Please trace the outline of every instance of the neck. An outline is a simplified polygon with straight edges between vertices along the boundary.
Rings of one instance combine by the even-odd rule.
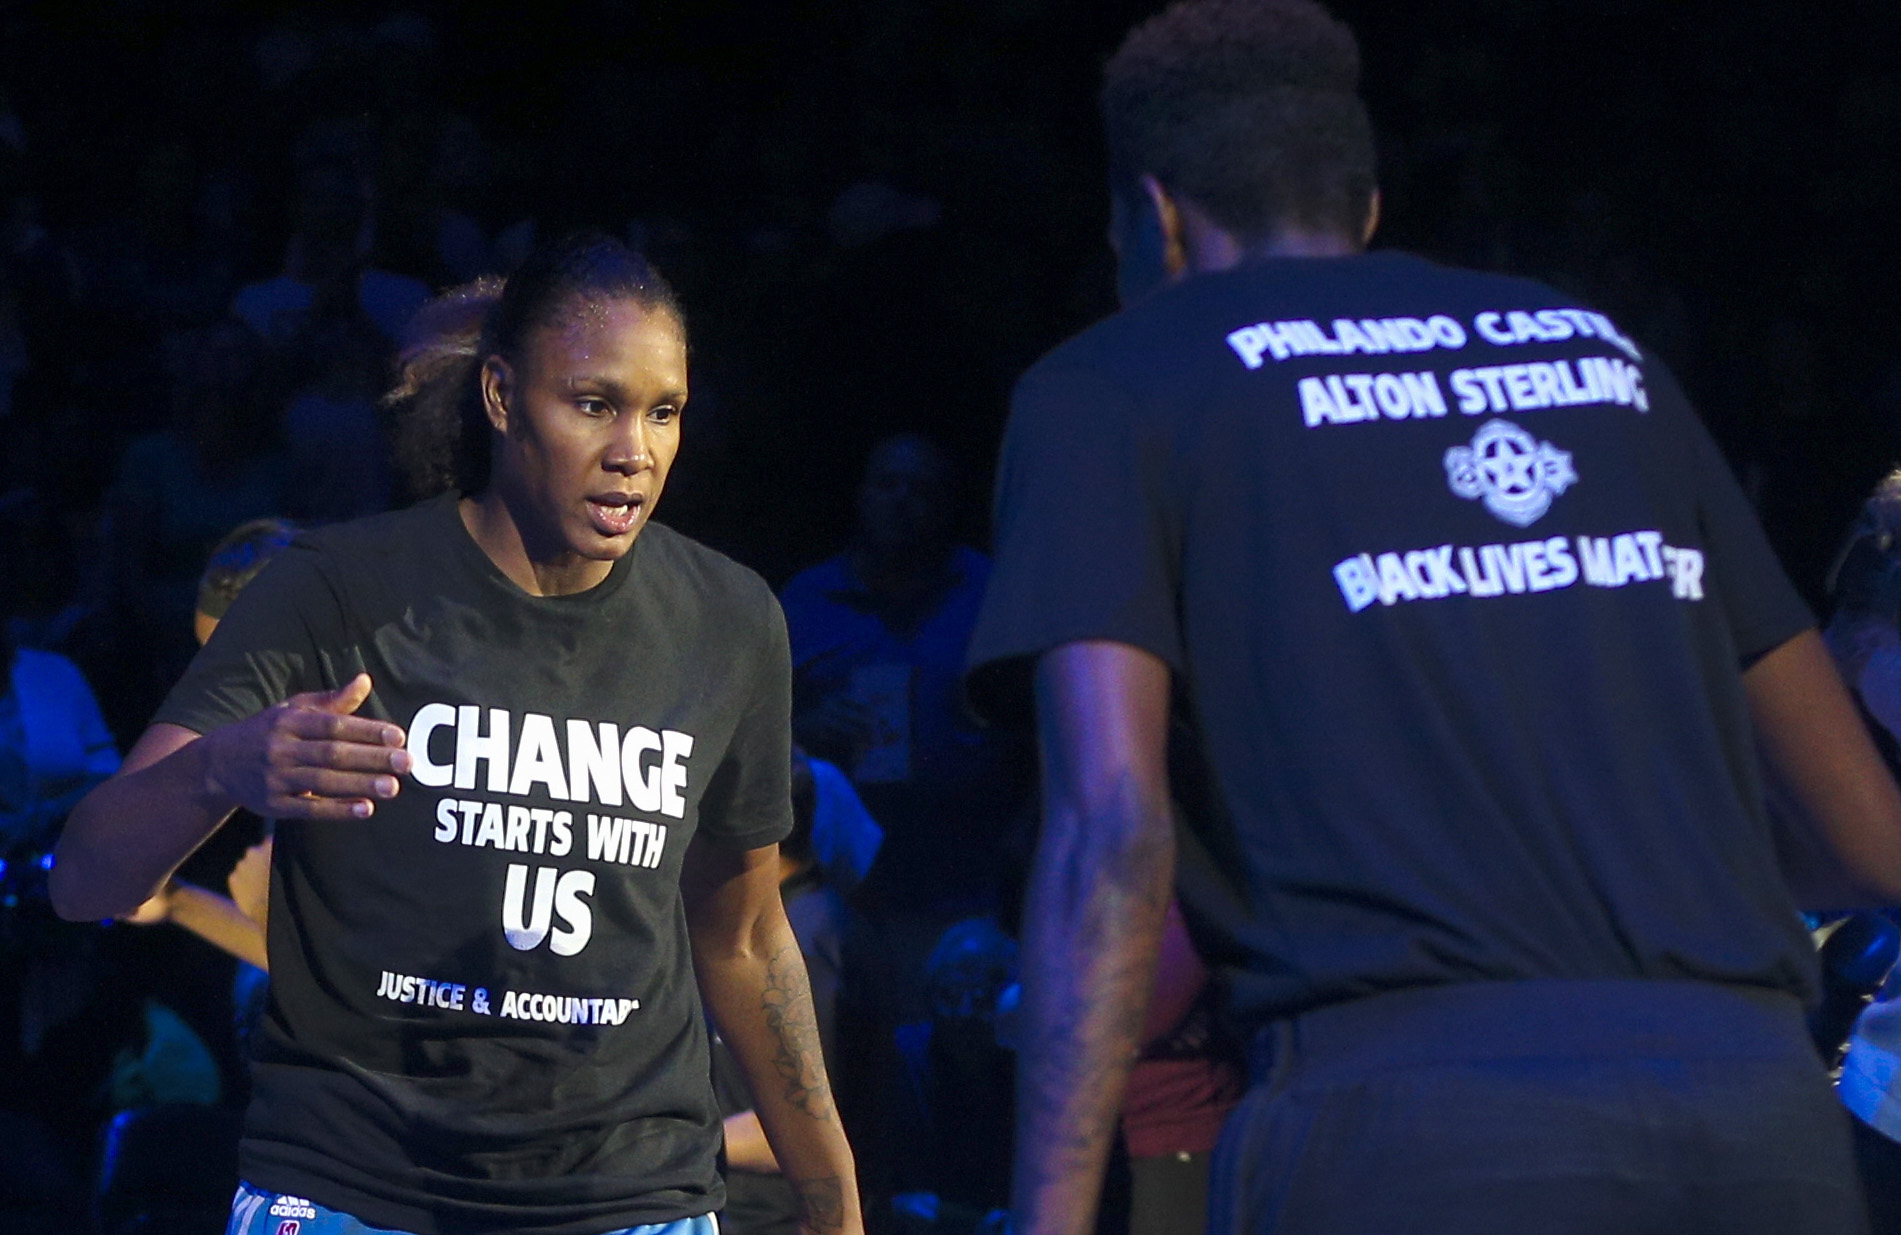
[[[1213,273],[1232,269],[1250,260],[1265,258],[1312,258],[1353,256],[1364,250],[1351,236],[1333,230],[1288,226],[1279,227],[1265,239],[1251,243],[1245,242],[1201,215],[1199,210],[1184,202],[1182,206],[1183,226],[1183,253],[1187,273]]]
[[[500,484],[492,483],[478,495],[461,499],[458,510],[464,525],[477,544],[503,574],[530,595],[546,597],[573,594],[589,590],[607,579],[614,563],[585,558],[557,547],[550,538],[537,537],[509,504]]]

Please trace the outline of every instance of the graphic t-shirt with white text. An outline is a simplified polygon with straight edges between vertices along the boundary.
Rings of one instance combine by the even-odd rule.
[[[1000,465],[995,569],[969,655],[980,701],[1041,652],[1077,640],[1120,641],[1166,662],[1178,695],[1170,765],[1182,804],[1180,895],[1205,954],[1228,978],[1238,1010],[1255,1023],[1378,991],[1450,982],[1551,978],[1704,980],[1799,994],[1813,987],[1813,956],[1779,873],[1757,776],[1739,669],[1811,625],[1723,460],[1670,376],[1609,319],[1547,286],[1383,254],[1261,261],[1189,279],[1069,340],[1019,383]]]
[[[332,689],[367,671],[375,687],[361,713],[405,726],[415,763],[398,796],[361,823],[279,824],[270,912],[271,997],[258,1040],[240,1169],[253,1185],[314,1199],[374,1224],[419,1232],[494,1230],[591,1233],[706,1213],[719,1207],[719,1125],[679,891],[680,859],[694,835],[739,849],[774,843],[789,829],[789,668],[784,625],[769,589],[748,571],[656,524],[598,587],[572,597],[530,597],[502,575],[464,530],[451,496],[407,510],[318,531],[296,542],[245,591],[156,718],[205,733],[303,691]]]

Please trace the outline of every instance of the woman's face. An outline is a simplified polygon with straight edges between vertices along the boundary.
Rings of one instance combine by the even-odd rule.
[[[493,356],[485,363],[482,384],[488,415],[498,433],[493,476],[507,497],[531,562],[611,562],[627,552],[658,501],[679,445],[680,416],[687,398],[687,359],[683,329],[673,312],[618,300],[577,306],[555,324],[531,332],[514,364]]]

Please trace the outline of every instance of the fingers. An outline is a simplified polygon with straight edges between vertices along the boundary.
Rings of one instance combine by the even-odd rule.
[[[390,723],[327,710],[310,705],[307,700],[329,698],[329,695],[297,695],[283,705],[282,728],[299,738],[350,743],[383,748],[401,748],[406,740],[402,727]]]
[[[342,715],[354,713],[368,698],[371,691],[371,679],[367,673],[360,673],[334,691],[322,692],[310,692],[293,697],[290,702],[294,705]]]
[[[374,802],[364,799],[343,799],[312,797],[293,797],[274,800],[270,808],[271,815],[280,820],[292,820],[326,822],[354,822],[370,818],[374,813]]]
[[[302,766],[326,768],[338,771],[407,774],[412,766],[412,756],[405,750],[345,740],[309,740],[288,737],[280,739],[273,758],[281,766]]]
[[[338,729],[321,736],[371,734],[376,736],[349,736],[347,740],[371,741],[396,746],[404,744],[405,736],[401,727],[389,723],[357,718],[353,715],[369,697],[372,687],[371,677],[366,673],[359,673],[336,690],[324,692],[306,692],[290,697],[284,706],[297,713],[322,715],[339,725]]]
[[[274,817],[304,820],[343,821],[367,819],[374,814],[376,802],[395,797],[401,788],[395,777],[304,766],[281,769],[270,776],[270,791],[266,800],[267,811]]]
[[[324,766],[305,765],[278,769],[271,778],[272,797],[312,797],[372,801],[393,799],[401,789],[395,776],[338,770]]]

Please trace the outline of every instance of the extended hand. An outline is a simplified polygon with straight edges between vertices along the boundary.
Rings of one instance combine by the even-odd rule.
[[[406,737],[400,726],[353,715],[369,696],[372,681],[361,673],[336,691],[296,694],[283,703],[206,736],[209,788],[214,794],[267,817],[312,820],[352,820],[370,817],[376,800],[393,798],[399,792],[399,777],[410,772],[411,757],[403,747]]]

